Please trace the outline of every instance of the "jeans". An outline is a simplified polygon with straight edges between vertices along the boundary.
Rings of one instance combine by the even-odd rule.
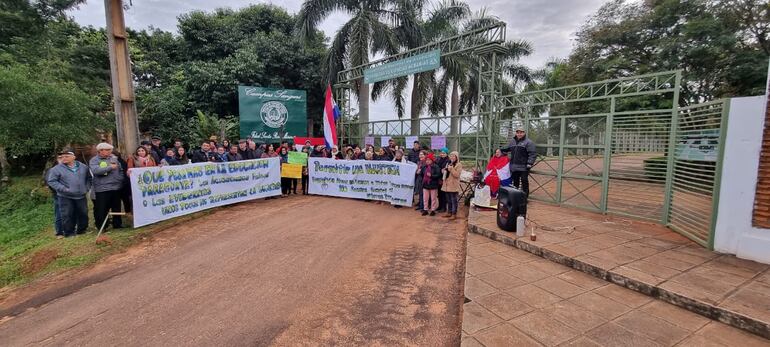
[[[458,204],[458,197],[459,193],[457,192],[444,192],[446,199],[447,208],[447,212],[452,214],[455,215],[457,214]]]
[[[113,191],[97,192],[95,193],[96,197],[94,208],[95,222],[97,228],[101,228],[104,221],[107,217],[110,210],[113,212],[121,212],[121,190],[111,190]],[[122,228],[122,220],[120,216],[113,216],[112,222],[113,228]]]
[[[308,194],[308,175],[302,175],[301,181],[303,194],[306,195]]]
[[[440,188],[439,187],[438,195],[438,199],[439,205],[438,209],[439,211],[443,211],[448,209],[447,202],[446,192],[440,190]]]
[[[418,176],[415,180],[415,194],[419,195],[417,208],[418,206],[419,210],[423,210],[424,209],[423,198],[422,179]]]
[[[438,200],[438,189],[423,189],[422,194],[423,200],[422,198],[424,209],[428,211],[437,211],[439,203]]]
[[[88,214],[87,201],[85,197],[81,199],[73,199],[62,197],[58,197],[59,203],[59,209],[62,220],[62,235],[67,236],[72,236],[78,233],[84,232],[88,226]]]
[[[528,197],[529,189],[529,184],[528,179],[529,171],[511,171],[512,179],[512,185],[517,188],[521,189]]]
[[[59,199],[58,195],[53,195],[53,201],[55,220],[54,227],[55,225],[55,233],[57,236],[60,235],[64,235],[62,229],[62,216],[61,216]]]

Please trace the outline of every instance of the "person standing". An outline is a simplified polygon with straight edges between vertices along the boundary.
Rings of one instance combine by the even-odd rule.
[[[420,151],[418,154],[418,162],[415,164],[419,166],[418,167],[415,173],[415,183],[414,185],[415,189],[415,193],[418,197],[417,201],[417,206],[414,210],[422,211],[424,210],[423,201],[423,186],[422,188],[423,180],[423,171],[425,164],[426,152]]]
[[[286,198],[289,194],[291,189],[291,178],[281,176],[281,184],[282,196]],[[279,157],[281,165],[287,163],[288,163],[288,151],[286,147],[279,147],[279,152],[277,156]],[[271,147],[272,149],[272,144]]]
[[[120,191],[124,183],[124,173],[126,169],[118,162],[118,158],[113,153],[113,146],[107,143],[101,143],[97,145],[97,155],[90,160],[89,165],[91,171],[93,175],[93,188],[96,199],[94,209],[96,226],[99,228],[107,217],[110,210],[114,212],[121,212],[121,198]],[[112,220],[112,225],[114,229],[122,228],[122,220],[120,216],[114,216]]]
[[[443,171],[448,163],[449,161],[448,155],[450,150],[446,147],[444,147],[439,151],[439,156],[436,160],[436,165]],[[445,212],[447,207],[446,200],[445,192],[441,188],[443,185],[443,176],[439,183],[439,188],[438,195],[439,207],[437,212],[441,213]]]
[[[201,143],[201,149],[193,153],[192,159],[192,163],[215,161],[214,154],[211,150],[211,146],[209,142],[205,141]]]
[[[157,166],[157,163],[151,155],[144,146],[139,146],[136,150],[134,154],[128,158],[127,163],[128,170],[130,175],[130,169],[135,168],[152,167]]]
[[[516,129],[514,139],[509,143],[507,147],[501,148],[501,152],[506,153],[510,152],[510,158],[509,167],[511,174],[512,182],[513,186],[522,190],[528,197],[529,189],[529,184],[528,179],[529,171],[535,163],[537,156],[535,143],[527,138],[525,130],[520,127]]]
[[[161,143],[161,138],[157,136],[153,136],[151,139],[151,145],[152,149],[156,155],[152,157],[156,159],[161,159],[165,156],[166,150],[166,149]],[[156,161],[157,164],[160,161]]]
[[[226,155],[228,163],[229,162],[239,161],[243,160],[242,156],[241,155],[238,151],[239,147],[236,145],[231,145],[229,149],[229,151]]]
[[[62,219],[61,234],[56,236],[70,237],[75,235],[84,233],[88,226],[88,210],[86,196],[88,194],[92,181],[92,176],[87,166],[83,163],[76,160],[74,151],[69,148],[65,148],[59,154],[61,157],[61,163],[52,168],[49,173],[47,179],[48,186],[56,191],[59,206],[59,210]],[[119,198],[115,197],[119,207]]]
[[[64,236],[62,229],[62,220],[60,211],[59,206],[59,202],[56,190],[55,190],[49,185],[49,189],[52,195],[54,210],[54,225],[55,235],[59,238]],[[49,175],[52,169],[57,166],[54,165],[53,167],[47,169],[44,174],[44,179],[47,183]],[[61,155],[57,155],[57,165],[62,163]]]
[[[447,214],[444,216],[454,221],[456,218],[458,207],[458,197],[460,190],[460,178],[462,171],[462,165],[459,159],[459,153],[456,151],[452,151],[449,155],[447,163],[442,171],[444,179],[441,189],[445,194],[445,198]]]
[[[161,161],[158,166],[169,166],[180,165],[180,163],[176,157],[175,154],[175,149],[173,148],[168,148],[165,152],[165,156],[161,160]]]
[[[150,141],[144,140],[145,141],[141,141],[141,146],[145,148],[147,155],[153,159],[156,164],[160,161],[160,157],[154,150]]]
[[[421,147],[419,141],[414,141],[413,146],[407,153],[407,157],[408,161],[418,164],[420,160],[419,155],[421,151]]]
[[[423,216],[427,215],[434,216],[439,205],[438,200],[439,179],[441,178],[441,171],[438,166],[434,163],[435,159],[433,154],[429,153],[425,159],[425,165],[422,170],[423,205],[425,209],[421,212]]]

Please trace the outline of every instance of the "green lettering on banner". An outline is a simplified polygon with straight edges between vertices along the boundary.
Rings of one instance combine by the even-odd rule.
[[[368,84],[393,79],[399,77],[432,70],[439,68],[440,64],[441,51],[437,49],[428,52],[401,59],[381,65],[372,67],[364,70],[364,82]]]
[[[288,163],[291,164],[297,164],[305,166],[307,166],[308,160],[308,154],[303,152],[288,152]]]

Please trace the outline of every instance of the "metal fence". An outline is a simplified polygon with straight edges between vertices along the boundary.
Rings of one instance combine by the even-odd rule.
[[[423,145],[430,144],[430,136],[445,135],[449,148],[459,151],[463,160],[475,160],[478,167],[482,169],[495,148],[511,141],[515,128],[524,126],[530,139],[537,143],[538,159],[530,174],[530,199],[600,212],[617,214],[659,222],[707,247],[713,247],[713,234],[719,183],[728,103],[722,100],[682,108],[678,107],[681,72],[673,71],[509,95],[496,95],[494,87],[486,97],[481,115],[453,116],[366,122],[340,122],[341,143],[362,144],[367,136],[375,138],[375,145],[379,145],[382,137],[394,138],[403,145],[407,136],[418,136]]]

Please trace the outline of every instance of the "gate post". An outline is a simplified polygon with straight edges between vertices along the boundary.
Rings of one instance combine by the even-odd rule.
[[[662,224],[668,226],[670,218],[671,205],[673,197],[673,193],[672,189],[673,185],[674,168],[675,162],[676,138],[678,125],[679,109],[679,98],[682,74],[681,71],[677,71],[676,74],[672,102],[672,110],[671,125],[669,133],[667,149],[668,149],[667,159],[666,178],[662,219]]]
[[[610,100],[610,111],[606,118],[604,137],[604,146],[603,167],[604,169],[602,173],[602,194],[600,202],[600,208],[602,213],[607,213],[608,209],[609,178],[611,164],[612,148],[612,138],[614,115],[616,111],[616,98],[612,97]]]

